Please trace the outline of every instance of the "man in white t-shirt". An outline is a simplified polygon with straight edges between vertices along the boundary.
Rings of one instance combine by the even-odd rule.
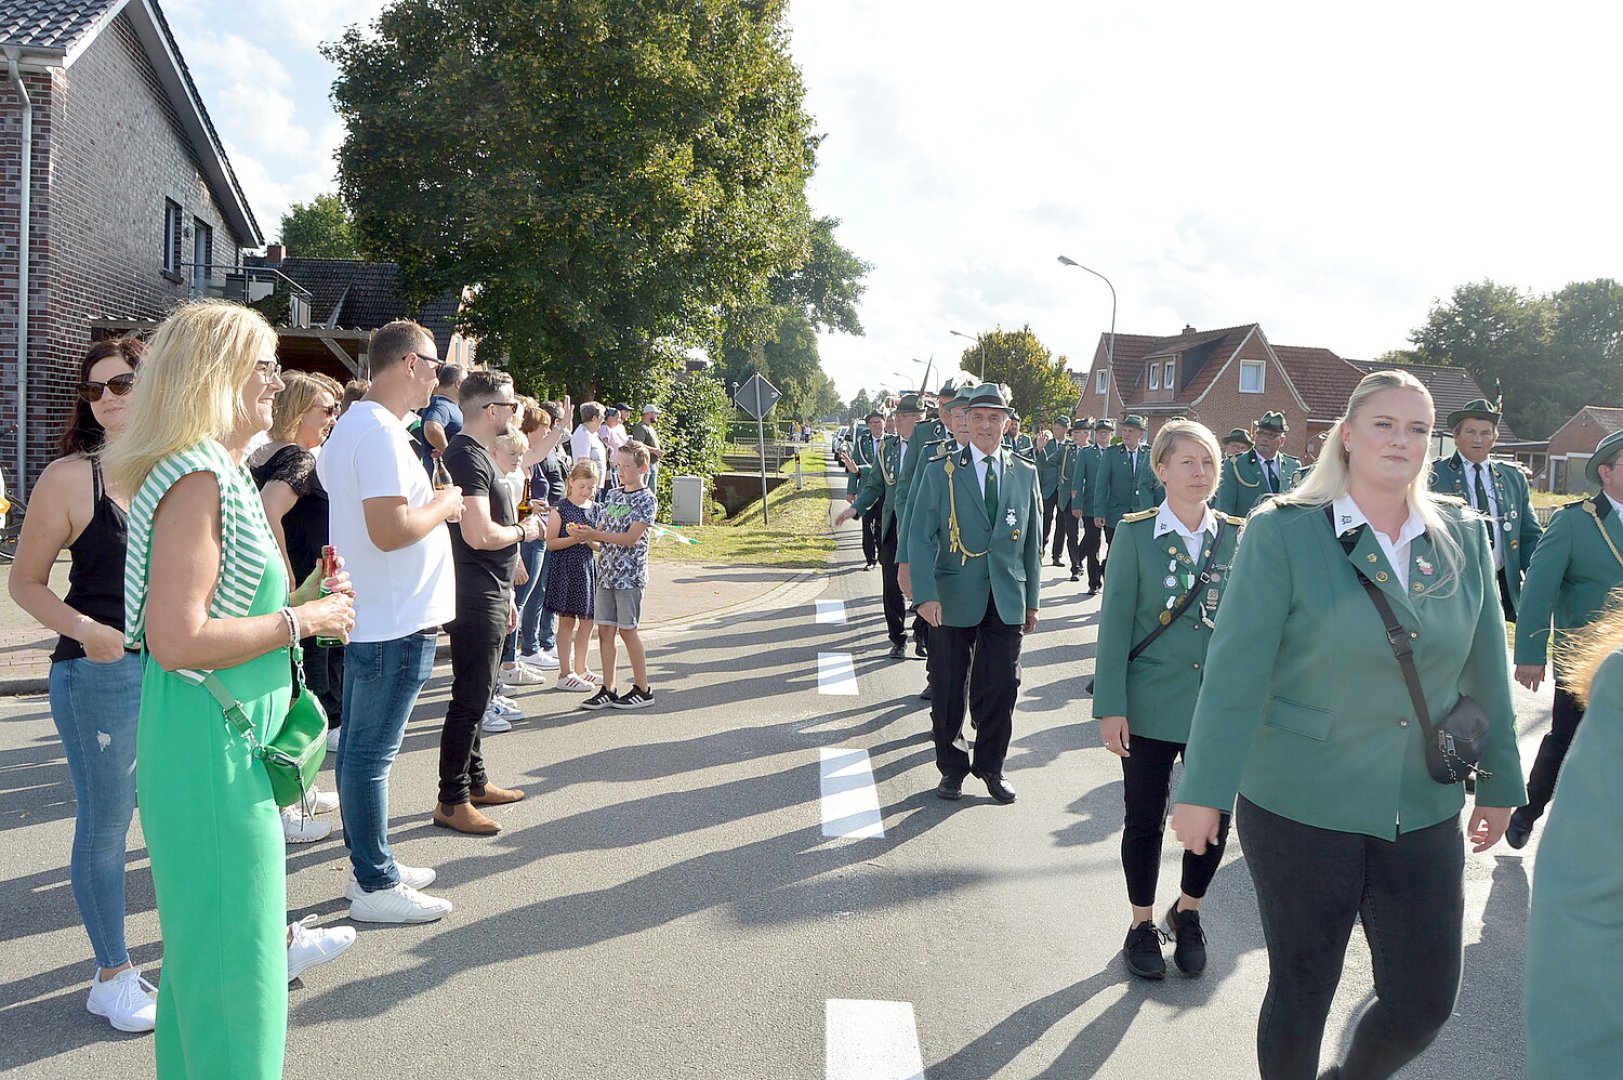
[[[338,419],[317,462],[317,473],[329,496],[329,539],[342,557],[357,595],[355,625],[346,649],[343,726],[335,764],[345,836],[353,869],[345,891],[353,921],[407,923],[435,921],[453,908],[449,901],[421,893],[436,877],[434,870],[396,865],[387,841],[389,773],[413,705],[432,671],[440,625],[455,618],[455,586],[449,536],[443,524],[461,516],[462,496],[455,486],[436,492],[414,451],[402,417],[426,404],[440,365],[433,336],[413,321],[399,320],[374,331],[369,346],[372,381],[369,392]]]
[[[599,433],[603,424],[605,409],[603,404],[588,400],[579,406],[580,422],[570,437],[570,451],[574,461],[593,460],[598,463],[601,478],[600,489],[608,483],[607,469],[608,459],[606,448]]]

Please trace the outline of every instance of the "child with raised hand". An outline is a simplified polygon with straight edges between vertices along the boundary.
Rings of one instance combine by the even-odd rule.
[[[545,608],[558,614],[557,640],[560,669],[557,688],[585,693],[597,687],[602,680],[586,667],[594,612],[595,572],[593,553],[598,546],[575,529],[593,524],[598,510],[591,498],[602,485],[602,473],[596,461],[588,458],[576,461],[566,476],[566,497],[549,509],[546,542],[550,565],[545,576]]]
[[[569,525],[569,533],[599,543],[594,619],[597,625],[602,671],[602,687],[580,706],[592,710],[605,708],[634,709],[655,704],[647,673],[646,653],[638,631],[643,594],[647,584],[647,552],[657,503],[646,482],[651,459],[647,445],[630,439],[615,452],[614,461],[619,486],[608,491],[597,508],[595,525]],[[624,694],[616,694],[617,640],[622,641],[632,670],[633,686]]]

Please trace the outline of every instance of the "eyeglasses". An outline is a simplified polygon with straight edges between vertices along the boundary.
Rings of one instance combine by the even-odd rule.
[[[114,396],[122,397],[128,394],[135,384],[136,375],[132,372],[118,375],[104,382],[86,380],[78,386],[78,395],[89,404],[101,401],[104,389],[110,391]]]
[[[329,417],[336,415],[340,409],[340,405],[336,404],[322,406],[312,406],[312,408],[323,413]]]
[[[406,354],[409,356],[414,356],[421,361],[430,367],[432,371],[437,373],[444,363],[436,357],[426,355],[416,352]]]
[[[520,406],[518,402],[493,401],[486,403],[485,407],[501,407],[510,409],[515,415]]]
[[[263,360],[255,362],[255,370],[268,381],[272,381],[280,377],[282,369],[280,363],[275,360]]]

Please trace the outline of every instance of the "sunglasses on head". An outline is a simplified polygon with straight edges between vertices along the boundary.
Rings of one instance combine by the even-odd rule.
[[[89,404],[101,400],[104,390],[110,390],[114,396],[121,397],[127,395],[134,386],[136,377],[133,372],[118,375],[104,382],[86,380],[78,386],[78,395]]]

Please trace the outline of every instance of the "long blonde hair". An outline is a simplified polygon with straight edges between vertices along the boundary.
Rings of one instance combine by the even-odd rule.
[[[116,488],[136,492],[154,466],[163,459],[210,439],[221,439],[251,420],[242,406],[242,390],[263,350],[275,346],[275,333],[261,313],[234,302],[210,299],[185,302],[174,309],[153,335],[138,375],[140,393],[135,395],[123,433],[105,452],[104,465]]]
[[[1349,480],[1348,454],[1342,437],[1345,426],[1359,415],[1371,397],[1386,390],[1397,389],[1416,391],[1424,396],[1429,410],[1434,413],[1432,398],[1426,386],[1411,374],[1398,370],[1371,372],[1363,378],[1350,396],[1344,416],[1336,420],[1325,434],[1324,447],[1307,478],[1300,486],[1275,498],[1275,503],[1317,508],[1329,505],[1346,493]],[[1458,498],[1434,493],[1429,488],[1430,471],[1429,464],[1421,468],[1409,485],[1406,494],[1407,501],[1419,516],[1442,559],[1444,569],[1437,582],[1427,592],[1444,597],[1454,590],[1463,561],[1463,554],[1442,512],[1442,507],[1463,505]]]
[[[1591,683],[1601,664],[1615,651],[1623,646],[1623,587],[1612,591],[1603,610],[1596,618],[1564,639],[1556,646],[1552,660],[1564,686],[1577,698],[1580,705],[1587,708]]]
[[[303,415],[324,392],[330,395],[335,405],[340,403],[345,390],[334,378],[318,372],[289,371],[283,373],[284,389],[277,394],[273,408],[273,416],[269,437],[274,442],[291,442],[296,438]]]

